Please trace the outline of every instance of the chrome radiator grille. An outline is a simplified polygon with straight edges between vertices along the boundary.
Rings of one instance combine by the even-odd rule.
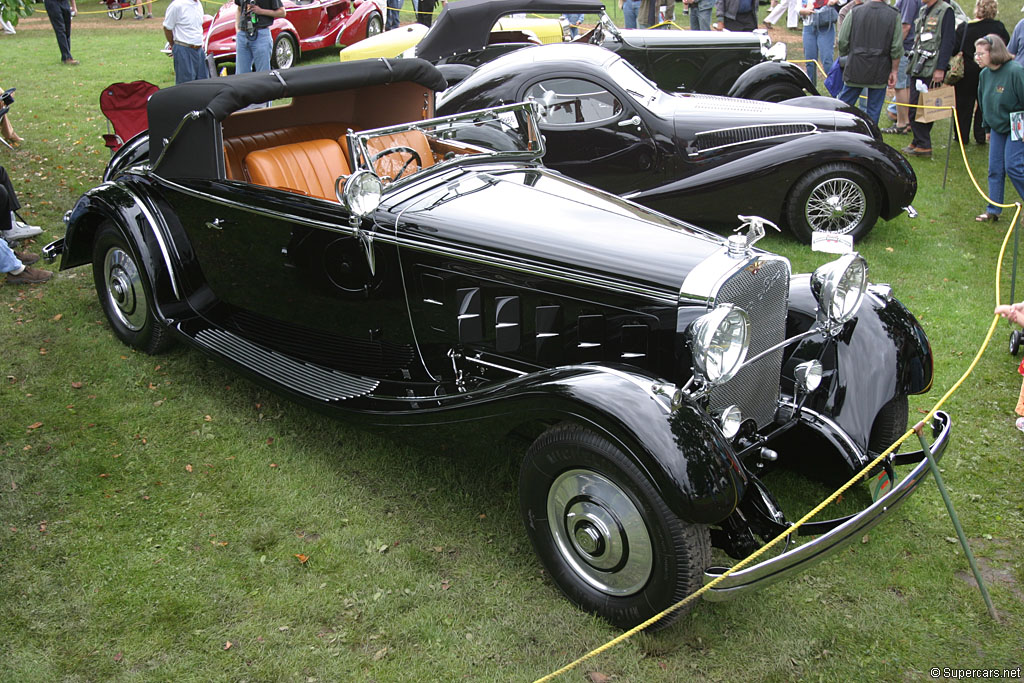
[[[752,260],[744,267],[726,279],[717,293],[713,304],[731,303],[741,307],[749,314],[751,330],[748,359],[784,340],[790,275],[788,261],[760,258]],[[780,388],[782,349],[778,349],[755,363],[740,370],[732,380],[712,390],[709,396],[709,409],[713,411],[734,404],[740,408],[745,418],[753,418],[759,427],[764,427],[774,419]]]

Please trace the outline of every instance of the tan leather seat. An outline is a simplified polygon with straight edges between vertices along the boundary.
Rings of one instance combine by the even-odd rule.
[[[367,148],[371,158],[381,152],[390,148],[407,148],[415,150],[419,159],[419,166],[415,160],[410,162],[402,175],[407,176],[421,169],[426,168],[434,164],[434,157],[428,139],[423,132],[416,130],[410,130],[399,133],[371,138],[367,143]],[[409,152],[401,151],[389,154],[378,159],[374,164],[376,173],[382,177],[386,176],[394,179],[410,159],[415,159]]]
[[[348,123],[309,124],[269,130],[258,133],[226,137],[224,141],[226,173],[227,178],[247,182],[251,180],[245,175],[244,162],[246,157],[250,152],[271,147],[317,139],[334,139],[344,135],[348,128],[352,127]]]
[[[330,200],[336,200],[335,181],[338,176],[350,174],[350,169],[339,145],[335,140],[319,139],[268,148],[251,152],[245,157],[245,165],[252,183],[299,193]]]

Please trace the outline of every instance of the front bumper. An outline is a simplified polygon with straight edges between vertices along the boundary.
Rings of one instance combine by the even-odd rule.
[[[730,574],[704,594],[705,599],[713,602],[729,600],[758,590],[803,571],[815,563],[832,555],[886,518],[913,493],[928,474],[929,463],[922,449],[914,452],[888,456],[892,465],[916,464],[913,470],[887,493],[861,512],[848,518],[836,527],[807,543],[772,558]],[[951,429],[951,418],[947,413],[940,411],[933,417],[931,453],[936,462],[940,459],[947,445]],[[705,584],[723,575],[727,568],[713,567],[705,571]]]

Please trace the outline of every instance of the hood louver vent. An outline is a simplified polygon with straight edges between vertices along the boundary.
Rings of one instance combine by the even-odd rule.
[[[788,123],[786,124],[766,124],[720,129],[698,133],[695,137],[695,145],[689,156],[694,156],[732,146],[765,140],[791,136],[812,134],[817,130],[815,125],[808,123]]]

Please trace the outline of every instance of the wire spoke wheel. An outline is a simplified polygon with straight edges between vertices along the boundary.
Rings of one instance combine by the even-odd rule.
[[[807,202],[805,211],[807,220],[814,230],[847,234],[863,220],[867,206],[867,199],[863,190],[856,182],[847,178],[838,177],[826,180],[815,187],[811,192]]]

